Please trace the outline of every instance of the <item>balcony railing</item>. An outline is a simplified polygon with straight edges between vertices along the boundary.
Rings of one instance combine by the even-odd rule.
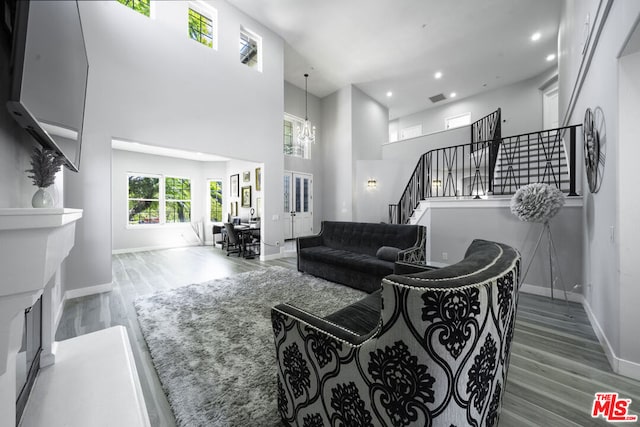
[[[542,182],[556,187],[570,195],[576,195],[575,159],[576,129],[579,125],[502,138],[495,138],[485,141],[476,141],[466,144],[432,150],[422,155],[397,205],[389,205],[389,222],[406,224],[421,200],[436,197],[480,197],[491,194],[511,195],[521,186],[536,182]]]

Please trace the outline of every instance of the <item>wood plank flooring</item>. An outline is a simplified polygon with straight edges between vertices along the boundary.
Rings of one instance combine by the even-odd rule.
[[[610,425],[601,418],[593,419],[590,415],[595,392],[618,392],[622,398],[632,398],[631,413],[640,413],[640,382],[614,374],[581,306],[575,303],[566,304],[562,301],[521,293],[500,426],[548,426],[552,427]],[[114,255],[112,261],[114,291],[66,301],[56,340],[63,340],[115,325],[122,325],[127,328],[151,422],[154,427],[175,426],[175,421],[152,363],[137,321],[133,301],[137,296],[276,265],[296,269],[296,258],[286,258],[265,262],[226,256],[220,249],[209,246],[192,247]]]

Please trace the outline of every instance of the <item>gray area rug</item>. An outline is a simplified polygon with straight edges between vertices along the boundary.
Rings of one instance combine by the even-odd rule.
[[[280,424],[277,412],[275,351],[270,316],[271,307],[285,301],[323,317],[365,296],[363,292],[281,267],[270,267],[263,270],[249,272],[200,284],[195,284],[137,299],[135,305],[139,322],[154,364],[179,426],[276,426]]]

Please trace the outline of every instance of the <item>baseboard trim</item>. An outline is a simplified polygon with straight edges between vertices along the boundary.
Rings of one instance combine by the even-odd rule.
[[[65,292],[63,300],[65,301],[71,299],[92,295],[107,292],[113,291],[113,283],[109,281],[109,283],[76,289],[68,290]]]
[[[174,245],[165,245],[142,247],[134,248],[116,249],[112,250],[112,255],[128,253],[140,252],[158,250],[170,249],[186,247],[199,246],[206,246],[199,243],[190,243],[192,244]]]
[[[619,370],[617,373],[623,376],[631,378],[636,380],[640,380],[640,364],[623,359],[618,359]]]
[[[282,258],[284,254],[280,253],[276,253],[274,254],[268,254],[270,255],[262,254],[260,256],[260,260],[263,261],[268,261]]]
[[[588,301],[583,297],[582,303],[595,334],[604,350],[606,356],[610,364],[613,371],[618,374],[627,377],[637,380],[640,380],[640,364],[620,358],[616,354],[605,334],[592,309]]]
[[[545,287],[536,285],[528,284],[524,283],[520,289],[520,292],[536,295],[543,296],[551,298],[551,291],[549,287]],[[567,299],[573,302],[582,303],[583,299],[582,295],[567,291]],[[554,298],[564,300],[564,293],[562,289],[554,289]]]

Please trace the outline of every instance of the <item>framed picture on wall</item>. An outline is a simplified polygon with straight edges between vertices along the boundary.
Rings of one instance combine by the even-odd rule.
[[[255,183],[256,191],[261,191],[261,168],[256,168],[255,171]]]
[[[260,197],[257,197],[256,200],[256,205],[257,209],[256,210],[257,216],[259,219],[262,215],[262,201]]]
[[[237,202],[231,202],[230,205],[230,217],[232,217],[236,216],[236,212],[237,210],[236,208]]]
[[[239,174],[235,174],[230,176],[230,193],[231,197],[239,197]]]
[[[251,186],[244,186],[243,188],[242,186],[242,191],[241,206],[244,207],[251,207]]]
[[[250,182],[250,171],[247,171],[243,172],[243,182],[245,183]]]

